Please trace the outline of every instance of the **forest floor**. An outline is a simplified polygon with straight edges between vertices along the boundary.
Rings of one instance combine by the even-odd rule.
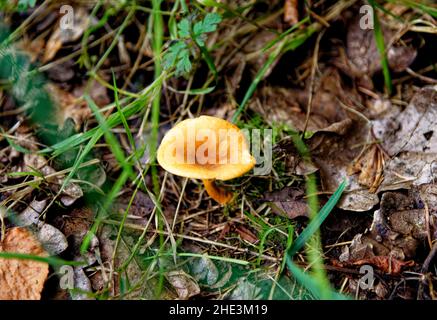
[[[0,299],[437,299],[437,14],[437,6],[430,1],[287,0],[189,1],[73,1],[63,6],[57,1],[19,1],[0,1]],[[250,132],[260,132],[264,142],[256,166],[264,165],[268,171],[253,170],[238,178],[218,183],[234,194],[231,202],[222,206],[209,196],[200,180],[181,177],[164,170],[156,161],[156,151],[165,134],[180,121],[205,115],[225,119]]]

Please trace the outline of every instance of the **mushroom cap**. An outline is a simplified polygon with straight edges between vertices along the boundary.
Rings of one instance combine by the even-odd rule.
[[[173,174],[189,178],[207,180],[207,179],[228,180],[241,176],[253,168],[256,162],[254,158],[250,153],[244,134],[238,127],[227,121],[219,118],[208,116],[201,116],[197,118],[184,120],[179,123],[166,133],[158,149],[157,156],[158,163],[166,170]]]

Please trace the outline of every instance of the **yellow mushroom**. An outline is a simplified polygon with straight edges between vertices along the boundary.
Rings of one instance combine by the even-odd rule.
[[[219,118],[208,116],[201,116],[197,118],[184,120],[167,132],[158,148],[157,159],[160,165],[170,173],[184,177],[202,180],[209,195],[220,204],[225,204],[231,201],[233,194],[216,185],[214,180],[230,180],[241,176],[253,168],[255,164],[255,159],[250,153],[245,137],[241,130],[230,122]]]

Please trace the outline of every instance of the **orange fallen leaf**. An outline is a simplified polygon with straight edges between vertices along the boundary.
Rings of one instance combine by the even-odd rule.
[[[0,258],[0,300],[40,300],[41,294],[49,269],[48,264],[31,260],[13,259]],[[48,256],[41,245],[31,232],[24,228],[17,227],[9,230],[6,234],[4,239],[0,244],[0,252],[28,254],[40,256]]]
[[[377,256],[367,259],[363,259],[352,262],[353,265],[359,265],[357,266],[368,264],[372,265],[376,267],[385,273],[394,275],[400,273],[403,267],[410,266],[414,265],[414,261],[401,261],[393,257],[387,256]]]

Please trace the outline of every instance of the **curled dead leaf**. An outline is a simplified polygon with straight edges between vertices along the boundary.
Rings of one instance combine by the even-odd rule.
[[[358,179],[358,183],[365,186],[369,188],[369,193],[375,193],[378,188],[382,182],[383,178],[383,168],[387,157],[382,149],[376,144],[366,148],[364,152],[354,162],[349,168],[349,174],[359,173]]]
[[[414,261],[401,261],[390,256],[376,256],[371,258],[355,261],[351,264],[359,266],[367,264],[373,265],[385,273],[394,275],[399,274],[402,270],[402,268],[412,266],[414,265]]]

